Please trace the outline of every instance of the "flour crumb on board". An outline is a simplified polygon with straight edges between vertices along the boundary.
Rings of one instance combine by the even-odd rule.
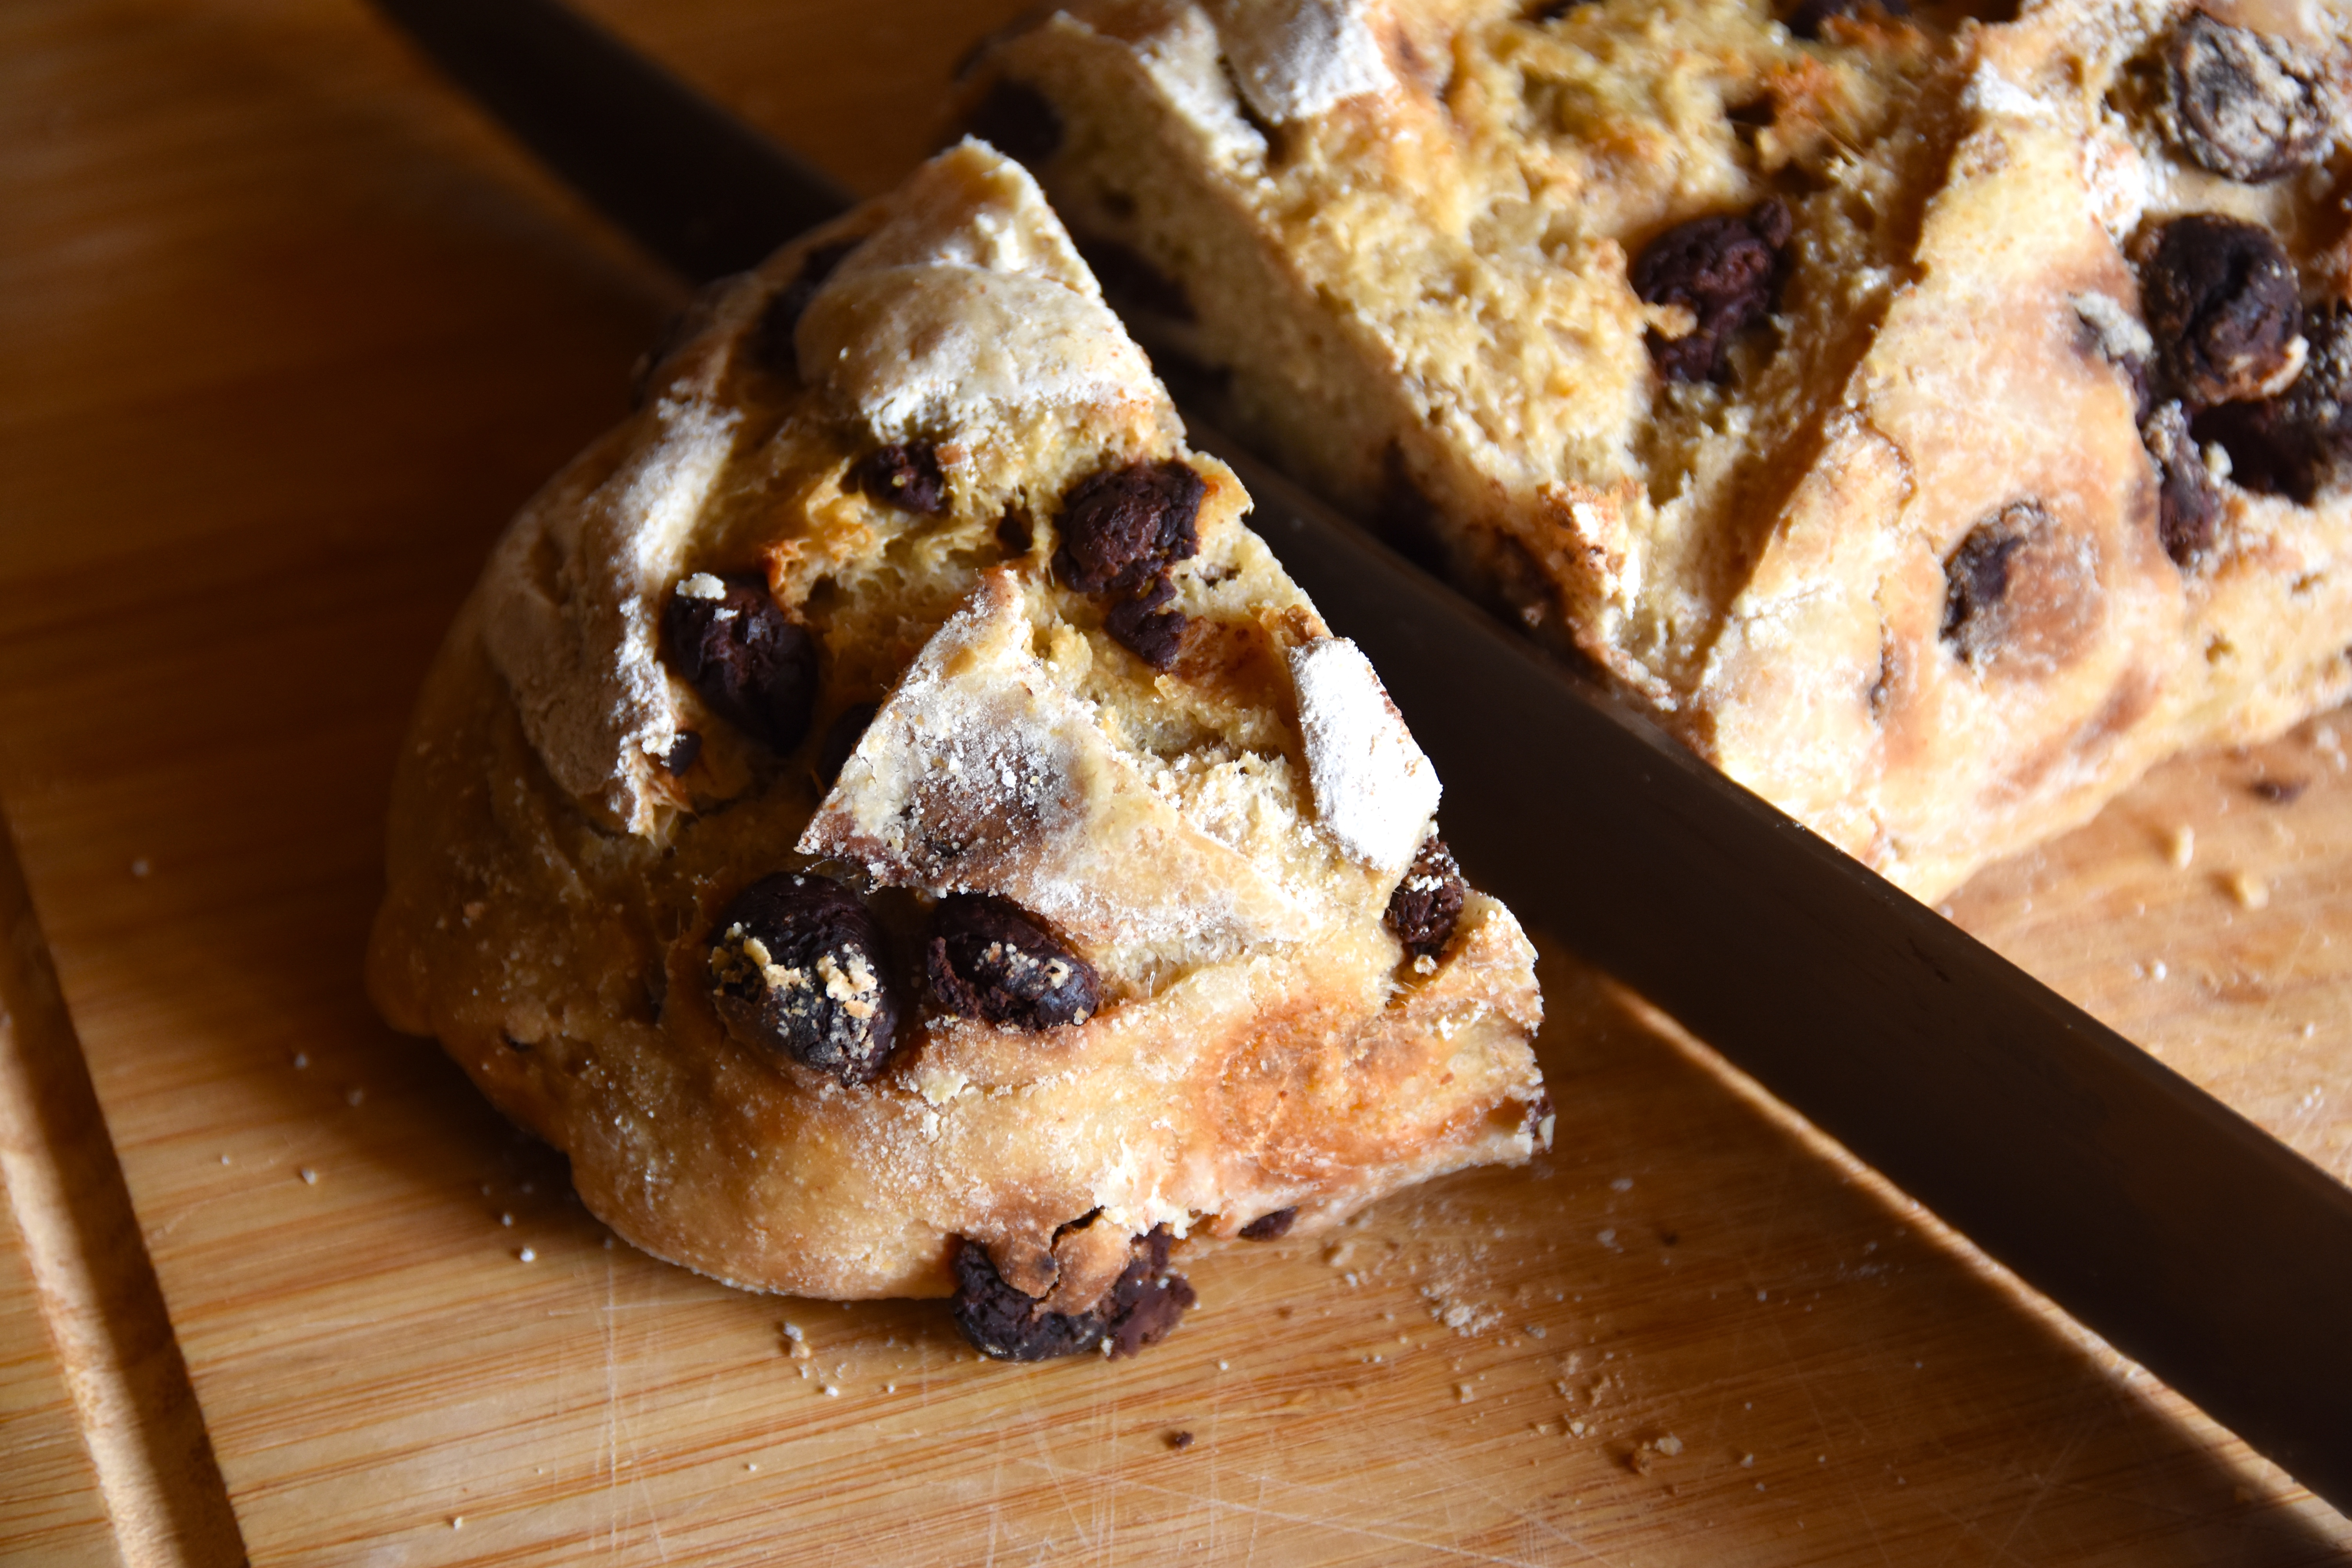
[[[1464,1338],[1475,1337],[1500,1324],[1506,1315],[1501,1310],[1464,1297],[1462,1280],[1442,1280],[1421,1288],[1420,1292],[1433,1318]]]
[[[1671,1432],[1637,1443],[1622,1458],[1626,1468],[1640,1475],[1649,1475],[1660,1458],[1673,1458],[1681,1456],[1685,1446],[1678,1436]]]
[[[2186,870],[2192,865],[2195,853],[2195,831],[2193,826],[2186,824],[2171,827],[2163,837],[2166,858],[2174,869]]]
[[[2224,889],[2242,908],[2252,911],[2265,909],[2270,901],[2270,890],[2267,883],[2261,878],[2242,869],[2230,871],[2221,879]]]

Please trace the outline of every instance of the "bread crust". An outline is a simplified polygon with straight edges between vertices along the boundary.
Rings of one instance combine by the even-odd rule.
[[[1339,643],[1240,520],[1247,500],[1228,469],[1187,451],[1172,410],[1025,174],[970,145],[703,302],[699,327],[656,369],[646,407],[577,458],[518,519],[452,629],[427,680],[395,774],[384,897],[369,951],[370,994],[395,1028],[434,1036],[502,1111],[566,1152],[583,1201],[635,1245],[737,1286],[838,1299],[949,1294],[960,1238],[982,1243],[1003,1279],[1061,1313],[1086,1311],[1128,1265],[1131,1236],[1223,1237],[1287,1206],[1312,1230],[1397,1187],[1472,1163],[1523,1161],[1539,1143],[1533,949],[1504,907],[1474,893],[1439,963],[1415,966],[1381,918],[1403,867],[1369,864],[1320,824],[1286,654]],[[777,871],[836,877],[864,901],[913,1006],[878,1077],[829,1076],[732,1030],[714,1002],[714,942],[744,889]],[[1088,474],[1139,461],[1184,464],[1199,481],[1198,551],[1167,571],[1183,630],[1171,668],[1158,671],[1107,633],[1101,601],[1062,585],[1051,564],[1060,499]],[[807,736],[780,752],[732,729],[663,653],[664,603],[750,570],[814,644],[820,687]],[[1101,1003],[1080,1022],[1038,1030],[950,1016],[919,980],[928,911],[951,891],[1011,900],[1099,972]],[[979,740],[1046,734],[1016,777],[976,765],[933,807],[961,755],[933,721],[977,713]],[[923,441],[940,494],[869,493],[877,444]],[[836,780],[818,777],[827,731],[878,704]],[[996,857],[934,853],[957,810],[996,835]],[[779,306],[826,255],[834,269],[799,307],[790,354],[778,356]],[[863,348],[897,343],[898,376]],[[855,826],[899,828],[894,852]]]
[[[2184,747],[2258,738],[2352,693],[2352,495],[2335,479],[2304,500],[2228,479],[2209,437],[2196,449],[2218,496],[2210,544],[2170,559],[2138,372],[2114,339],[2140,333],[2147,236],[2174,216],[2219,213],[2277,236],[2314,310],[2347,294],[2341,200],[2352,175],[2342,110],[2352,15],[2343,5],[2216,4],[2211,16],[2265,41],[2238,47],[2294,105],[2204,116],[2247,162],[2274,122],[2296,172],[2260,184],[2219,175],[2185,147],[2163,75],[2188,0],[2042,0],[2007,22],[1834,5],[1801,38],[1758,0],[1606,0],[1549,11],[1470,0],[1322,4],[1381,48],[1383,82],[1296,112],[1225,82],[1238,45],[1224,10],[1175,0],[1097,0],[992,46],[968,89],[975,104],[1010,80],[1054,105],[1061,133],[1038,171],[1077,236],[1156,277],[1159,309],[1131,312],[1154,349],[1199,365],[1199,392],[1301,474],[1559,649],[1592,660],[1708,759],[1916,894],[1936,898],[1983,862],[2082,822],[2154,762]],[[1765,310],[1727,343],[1722,379],[1670,377],[1653,350],[1696,329],[1692,310],[1638,292],[1635,260],[1674,225],[1748,213],[1778,201],[1793,221]],[[1960,628],[1949,611],[1969,541],[2023,527],[2040,517],[2000,614]]]

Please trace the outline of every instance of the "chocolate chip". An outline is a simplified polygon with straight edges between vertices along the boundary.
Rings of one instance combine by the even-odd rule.
[[[922,515],[940,515],[947,510],[946,484],[933,442],[919,438],[905,443],[881,447],[851,467],[845,488],[856,489],[883,503]]]
[[[1271,1211],[1240,1227],[1236,1234],[1240,1238],[1252,1241],[1268,1241],[1286,1237],[1297,1217],[1297,1208],[1294,1205]]]
[[[2263,227],[2213,215],[2197,214],[2169,221],[2158,230],[2143,271],[2142,285],[2147,325],[2169,381],[2184,401],[2199,407],[2261,395],[2288,362],[2300,315],[2295,270],[2276,239]]]
[[[2157,466],[2159,479],[2158,517],[2159,540],[2175,564],[2187,568],[2212,546],[2222,506],[2221,489],[2204,461],[2200,443],[2195,438],[2182,405],[2176,402],[2164,404],[2142,426],[2142,440]]]
[[[2263,777],[2254,781],[2248,786],[2252,794],[2267,804],[2284,805],[2291,804],[2308,788],[2308,780],[2284,780]]]
[[[2033,501],[2019,501],[1974,528],[1945,563],[1948,595],[1940,635],[1960,658],[1975,669],[2025,676],[2044,675],[2078,654],[2096,624],[2101,604],[2091,542],[2063,528]]]
[[[1119,602],[1106,613],[1104,626],[1108,635],[1155,670],[1164,672],[1173,668],[1180,654],[1187,620],[1182,611],[1173,607],[1177,595],[1174,585],[1166,575],[1160,575],[1138,596]]]
[[[797,322],[818,290],[841,262],[862,243],[862,239],[848,239],[818,246],[807,252],[793,279],[769,299],[749,338],[752,356],[764,367],[779,374],[797,374],[797,352],[794,335]]]
[[[1833,17],[1852,17],[1868,10],[1874,10],[1888,18],[1903,19],[1910,15],[1906,0],[1801,0],[1786,17],[1786,24],[1793,36],[1809,40],[1818,40],[1823,24]]]
[[[949,1013],[1034,1031],[1086,1022],[1098,1008],[1099,983],[1094,968],[1013,903],[991,895],[953,894],[942,899],[932,911],[926,967],[934,994]]]
[[[1171,459],[1156,462],[1138,462],[1094,474],[1069,490],[1058,525],[1062,541],[1055,557],[1055,571],[1066,586],[1082,593],[1138,593],[1173,563],[1198,553],[1197,515],[1207,485],[1187,464]]]
[[[1727,380],[1729,374],[1727,353],[1730,339],[1770,309],[1780,280],[1782,253],[1793,232],[1788,209],[1777,199],[1766,199],[1742,216],[1718,216],[1690,220],[1664,231],[1644,247],[1630,277],[1637,295],[1647,303],[1682,305],[1697,318],[1692,332],[1672,341],[1653,330],[1647,343],[1656,370],[1672,381]]]
[[[2295,382],[2278,396],[2256,402],[2226,405],[2200,415],[2192,426],[2200,442],[2218,442],[2230,453],[2232,480],[2249,491],[2281,494],[2306,506],[2352,462],[2352,302],[2336,301],[2308,311],[2302,326],[2307,347],[2305,363]]]
[[[878,710],[878,704],[866,702],[854,704],[841,711],[829,726],[817,752],[816,779],[820,788],[829,792],[837,781],[842,769],[856,748]]]
[[[1413,861],[1393,891],[1382,920],[1412,957],[1433,957],[1443,952],[1452,938],[1464,906],[1467,889],[1455,861],[1443,839],[1433,835],[1425,837]]]
[[[1001,1360],[1033,1362],[1095,1351],[1108,1343],[1112,1358],[1129,1355],[1165,1338],[1197,1297],[1186,1280],[1167,1271],[1171,1237],[1165,1225],[1133,1241],[1131,1259],[1102,1300],[1082,1313],[1054,1313],[1003,1279],[981,1244],[960,1238],[950,1261],[957,1286],[951,1309],[959,1329],[979,1351]]]
[[[1063,130],[1060,117],[1051,102],[1034,88],[1006,78],[994,82],[967,121],[970,132],[1015,161],[1032,167],[1051,159],[1062,144]]]
[[[793,750],[806,733],[816,689],[817,655],[814,638],[775,605],[761,579],[748,574],[715,579],[698,573],[674,588],[662,620],[664,655],[671,668],[694,688],[711,710],[779,752]],[[716,584],[717,592],[707,597],[693,590]]]
[[[2196,10],[2175,31],[2165,57],[2171,107],[2165,129],[2191,158],[2211,172],[2245,184],[2269,181],[2317,163],[2333,134],[2337,108],[2322,58],[2285,39],[2224,24]]]
[[[851,1087],[873,1081],[888,1064],[903,1007],[892,982],[879,928],[864,905],[845,886],[821,876],[786,873],[767,877],[739,894],[720,917],[709,945],[714,1005],[730,1035],[744,1045],[776,1052]]]
[[[1195,1440],[1194,1434],[1188,1430],[1178,1430],[1168,1435],[1166,1441],[1168,1447],[1174,1451],[1182,1451],[1192,1446]]]
[[[1107,297],[1124,310],[1158,316],[1171,321],[1192,322],[1197,317],[1183,287],[1157,268],[1139,252],[1122,242],[1093,235],[1073,236],[1077,247]]]
[[[672,776],[681,775],[690,769],[698,757],[703,742],[701,734],[690,730],[679,730],[664,757],[664,765]]]

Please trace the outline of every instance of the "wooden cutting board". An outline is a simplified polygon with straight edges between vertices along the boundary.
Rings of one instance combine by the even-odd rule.
[[[386,1032],[358,991],[390,757],[424,663],[499,527],[536,482],[620,411],[625,372],[676,292],[507,147],[355,5],[34,0],[0,16],[0,795],[69,1012],[41,1008],[24,962],[0,975],[11,1081],[47,1084],[8,1194],[54,1246],[0,1232],[0,1557],[267,1563],[875,1562],[2322,1563],[2352,1550],[2349,1524],[2049,1310],[1713,1058],[1562,952],[1548,952],[1545,1065],[1560,1109],[1558,1152],[1527,1170],[1458,1177],[1381,1206],[1335,1241],[1276,1243],[1198,1260],[1202,1310],[1140,1361],[1011,1368],[979,1362],[930,1305],[836,1306],[736,1294],[614,1244],[570,1196],[561,1160],[509,1131],[432,1047]],[[2178,763],[2078,837],[1981,878],[1956,913],[2332,1168],[2352,1175],[2352,783],[2317,726],[2252,753]],[[604,14],[754,119],[865,189],[895,179],[933,139],[940,86],[965,43],[1015,5],[899,0],[866,6],[614,0]]]

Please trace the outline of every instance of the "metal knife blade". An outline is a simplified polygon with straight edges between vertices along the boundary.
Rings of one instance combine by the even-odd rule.
[[[1257,502],[1253,521],[1333,625],[1362,645],[1448,784],[1448,838],[1483,883],[1641,993],[2093,1331],[2163,1379],[2339,1510],[2352,1514],[2352,1192],[1998,955],[1703,763],[1654,726],[1401,560],[1241,447],[1192,420],[1195,441],[1234,465]],[[557,0],[376,0],[467,92],[641,245],[696,281],[743,268],[847,202],[837,187]]]

